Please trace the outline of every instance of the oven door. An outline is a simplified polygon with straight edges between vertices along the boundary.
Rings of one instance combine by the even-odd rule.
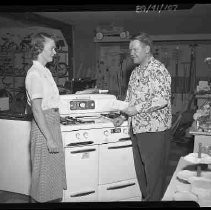
[[[127,180],[113,183],[109,184],[100,185],[99,188],[99,192],[98,190],[99,195],[98,198],[100,202],[118,201],[122,201],[122,200],[126,201],[132,199],[136,199],[134,200],[141,201],[142,199],[142,195],[138,184],[137,179],[129,179],[131,180]]]
[[[132,144],[131,140],[126,140],[128,141],[120,141],[115,143],[111,143],[100,145],[99,150],[99,184],[104,184],[122,181],[136,178],[135,168],[134,163],[133,157]]]
[[[97,144],[92,146],[83,146],[79,147],[65,148],[66,175],[67,181],[67,190],[64,191],[64,202],[82,202],[97,201],[98,189],[98,148]]]

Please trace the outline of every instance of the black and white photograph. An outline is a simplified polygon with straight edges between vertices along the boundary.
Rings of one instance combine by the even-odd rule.
[[[73,208],[103,208],[182,207],[211,207],[211,4],[189,3],[137,1],[136,3],[118,4],[86,4],[28,5],[0,5],[0,207],[20,208]]]

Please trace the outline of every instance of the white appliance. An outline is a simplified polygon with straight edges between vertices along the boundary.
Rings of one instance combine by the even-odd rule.
[[[69,95],[61,95],[60,113],[61,117],[61,126],[63,142],[65,154],[65,159],[67,182],[67,190],[64,189],[63,202],[87,202],[91,201],[95,202],[100,201],[111,201],[132,200],[141,201],[141,192],[136,177],[132,149],[132,144],[128,132],[128,123],[126,120],[120,127],[115,128],[112,122],[112,118],[119,115],[118,111],[114,109],[112,105],[116,98],[114,95],[104,94],[89,94],[83,95],[71,94]]]
[[[30,139],[31,121],[25,120],[0,119],[0,190],[8,191],[22,194],[29,195],[30,186],[31,182],[30,146]]]

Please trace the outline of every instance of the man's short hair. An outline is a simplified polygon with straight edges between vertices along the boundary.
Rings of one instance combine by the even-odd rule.
[[[145,44],[146,45],[150,46],[150,51],[152,54],[153,46],[153,42],[149,34],[142,32],[141,32],[137,34],[133,36],[132,36],[130,40],[132,41],[137,40],[140,42]]]

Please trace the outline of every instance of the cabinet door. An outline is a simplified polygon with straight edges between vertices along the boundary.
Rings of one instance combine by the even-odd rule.
[[[0,119],[0,190],[3,190],[18,193],[29,195],[31,180],[30,143],[30,139],[31,121],[13,120]]]
[[[141,199],[141,193],[136,179],[130,179],[132,180],[128,180],[114,183],[110,184],[100,185],[99,188],[99,192],[98,190],[99,195],[98,197],[100,202],[115,201],[126,200],[126,199],[134,197],[139,197],[139,202]]]
[[[64,201],[71,202],[75,202],[80,201],[78,202],[89,201],[97,201],[97,197],[98,175],[98,146],[96,145],[94,146],[88,146],[69,148],[65,148],[65,158],[67,185],[67,190],[64,191]]]
[[[103,184],[116,182],[136,178],[135,168],[134,164],[132,148],[132,142],[129,140],[130,141],[112,143],[101,145],[100,144],[99,151],[99,184]]]

